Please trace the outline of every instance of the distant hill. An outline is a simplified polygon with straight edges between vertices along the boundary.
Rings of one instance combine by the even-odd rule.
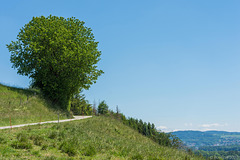
[[[175,131],[177,132],[173,132],[172,134],[177,136],[178,137],[189,147],[198,148],[204,146],[225,146],[236,145],[240,145],[240,132],[235,132],[217,131],[207,131],[203,132],[199,131]]]
[[[174,132],[171,134],[178,136],[188,147],[192,148],[195,154],[197,155],[201,155],[208,159],[213,159],[234,160],[239,160],[240,158],[240,132],[236,132],[216,131],[208,131],[204,132],[198,131],[176,131],[178,132]]]

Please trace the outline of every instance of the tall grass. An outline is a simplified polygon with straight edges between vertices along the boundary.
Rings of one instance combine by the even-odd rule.
[[[5,86],[0,84],[0,126],[9,126],[10,124],[10,118],[11,120],[11,124],[13,125],[27,123],[44,121],[51,120],[57,120],[58,118],[57,110],[53,109],[53,108],[50,103],[47,103],[47,101],[41,98],[40,93],[36,90],[24,89]],[[66,118],[66,114],[63,112],[60,113],[61,117],[59,118]]]
[[[113,159],[117,160],[124,159],[134,159],[139,160],[144,159],[148,159],[152,160],[156,159],[165,160],[165,159],[180,160],[201,159],[188,154],[184,151],[161,146],[150,139],[140,134],[136,131],[116,120],[109,117],[100,116],[88,119],[57,124],[48,124],[40,126],[32,126],[21,128],[0,131],[0,159],[100,159],[98,160]]]

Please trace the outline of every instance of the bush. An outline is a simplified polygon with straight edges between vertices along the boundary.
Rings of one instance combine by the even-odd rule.
[[[36,156],[39,157],[40,157],[40,152],[38,151],[32,151],[31,153]]]
[[[86,147],[84,152],[83,155],[88,156],[93,156],[97,153],[96,152],[95,148],[91,145],[87,146],[89,147]]]
[[[62,152],[66,153],[70,156],[75,156],[77,153],[76,147],[70,143],[69,143],[65,141],[65,142],[62,143],[59,148]]]
[[[6,142],[6,140],[2,137],[0,137],[0,144],[5,144]]]
[[[133,160],[143,160],[143,157],[139,154],[137,154],[133,156],[130,158]]]
[[[17,136],[17,141],[12,141],[14,142],[10,145],[14,148],[17,149],[32,149],[32,145],[28,140],[28,136],[24,133],[18,133]]]
[[[57,137],[57,133],[58,132],[54,131],[50,133],[48,137],[48,138],[53,139],[55,139]]]
[[[158,158],[154,156],[150,156],[149,158],[148,156],[148,160],[164,160],[159,158]]]
[[[28,136],[26,134],[22,133],[18,133],[17,136],[17,140],[20,142],[27,142],[28,140]]]
[[[41,150],[45,150],[49,147],[48,146],[47,144],[43,144]]]
[[[65,133],[66,132],[62,131],[58,133],[58,141],[61,141],[65,139]]]
[[[29,142],[24,142],[14,141],[11,145],[13,148],[18,149],[32,149],[32,144]]]
[[[46,156],[44,160],[54,160],[58,159],[54,156],[48,156],[47,158]]]
[[[43,144],[44,140],[44,138],[37,135],[33,135],[29,138],[34,141],[32,142],[36,145],[41,146]]]

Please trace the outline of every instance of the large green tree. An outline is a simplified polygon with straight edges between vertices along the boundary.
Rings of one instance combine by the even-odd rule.
[[[47,97],[55,104],[65,109],[70,106],[69,103],[71,97],[82,89],[88,89],[91,84],[95,83],[97,79],[104,71],[98,69],[96,64],[99,62],[101,53],[97,48],[99,44],[95,40],[91,29],[85,26],[83,21],[81,21],[73,17],[65,19],[64,17],[50,16],[46,17],[43,16],[39,17],[33,17],[31,21],[22,28],[17,36],[17,40],[7,45],[8,50],[11,52],[11,56],[10,60],[13,64],[13,68],[17,69],[19,74],[27,76],[32,79],[32,85],[41,89],[42,93]]]

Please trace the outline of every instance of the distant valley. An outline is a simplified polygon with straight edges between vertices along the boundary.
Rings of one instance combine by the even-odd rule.
[[[205,158],[214,159],[235,160],[240,159],[240,132],[236,132],[216,131],[207,131],[203,132],[199,131],[179,131],[171,133],[181,139],[186,146],[192,149],[195,154],[204,156]]]
[[[203,132],[199,131],[175,131],[177,132],[173,132],[172,134],[177,136],[178,137],[189,147],[196,149],[198,149],[205,146],[225,146],[240,145],[240,132],[235,132],[217,131],[207,131]]]

